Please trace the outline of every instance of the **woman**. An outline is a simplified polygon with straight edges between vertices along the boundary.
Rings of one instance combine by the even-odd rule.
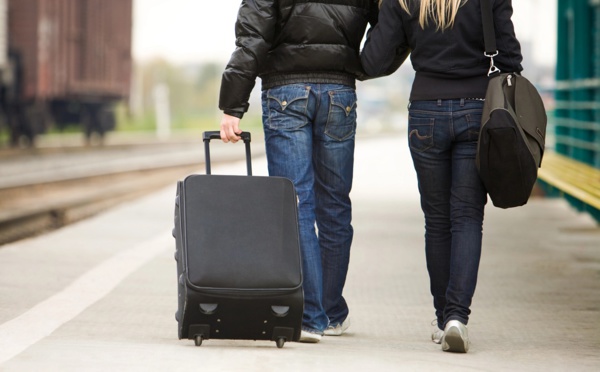
[[[491,59],[484,55],[484,45],[480,3],[484,1],[492,1],[498,54],[494,59],[496,67],[505,72],[520,72],[522,57],[511,19],[513,9],[510,0],[382,0],[378,24],[370,33],[361,56],[366,74],[375,76],[388,68],[398,50],[410,48],[412,63],[416,73],[410,96],[408,132],[410,150],[417,175],[422,208],[425,219],[425,251],[437,324],[431,340],[441,344],[444,351],[465,353],[470,348],[467,327],[472,299],[475,289],[481,252],[484,208],[487,200],[486,192],[479,178],[475,163],[478,136]]]

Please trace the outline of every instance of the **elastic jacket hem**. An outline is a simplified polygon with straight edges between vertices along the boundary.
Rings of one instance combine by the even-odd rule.
[[[270,89],[279,86],[293,84],[311,83],[316,84],[338,84],[348,86],[355,89],[355,83],[356,77],[351,74],[332,72],[308,72],[306,73],[275,73],[261,76],[262,82],[262,90]]]
[[[480,76],[469,77],[453,78],[448,75],[444,78],[439,74],[432,74],[416,72],[410,96],[410,101],[445,99],[476,98],[485,98],[489,78],[484,73]]]

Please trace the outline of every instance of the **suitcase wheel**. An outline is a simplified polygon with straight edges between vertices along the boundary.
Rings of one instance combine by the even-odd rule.
[[[276,340],[276,344],[278,348],[283,348],[284,345],[286,341],[287,340],[283,337],[281,337]]]
[[[277,317],[284,317],[288,315],[290,308],[289,306],[271,306],[272,313]]]
[[[196,335],[194,339],[195,345],[196,346],[201,346],[203,339],[202,335]]]

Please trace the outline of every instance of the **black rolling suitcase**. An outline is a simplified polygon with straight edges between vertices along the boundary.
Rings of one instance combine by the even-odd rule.
[[[204,132],[203,139],[205,147],[206,175],[190,175],[177,184],[174,237],[176,241],[176,253],[178,284],[178,310],[176,314],[179,339],[193,339],[198,347],[206,339],[274,340],[279,348],[287,341],[299,341],[303,308],[302,278],[297,215],[297,198],[292,182],[286,178],[251,176],[250,134],[244,131],[242,138],[245,144],[248,176],[211,175],[210,162],[210,140],[219,138],[219,132]]]

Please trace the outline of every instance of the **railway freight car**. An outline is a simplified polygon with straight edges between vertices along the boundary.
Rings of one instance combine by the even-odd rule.
[[[132,0],[0,0],[6,5],[7,59],[3,72],[1,101],[4,121],[10,129],[12,145],[16,145],[23,141],[33,145],[36,134],[43,132],[52,125],[61,128],[69,124],[80,124],[87,140],[95,133],[101,137],[115,126],[114,105],[129,96],[132,64],[131,48],[132,30]]]

